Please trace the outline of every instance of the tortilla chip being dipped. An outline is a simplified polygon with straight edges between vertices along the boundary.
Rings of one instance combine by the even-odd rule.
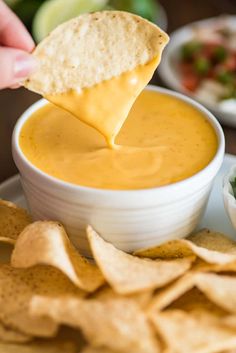
[[[68,111],[103,134],[109,143],[114,140],[135,100],[140,93],[150,80],[161,58],[162,52],[168,41],[168,35],[152,23],[131,13],[118,11],[104,11],[95,13],[84,14],[59,26],[45,39],[37,46],[33,54],[38,62],[38,69],[24,82],[27,88],[42,95],[52,102]]]

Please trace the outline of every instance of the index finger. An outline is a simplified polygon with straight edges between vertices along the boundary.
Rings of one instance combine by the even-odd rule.
[[[34,44],[33,40],[25,27],[18,17],[12,12],[2,0],[0,0],[0,44],[6,46],[15,48],[30,52],[34,49]]]

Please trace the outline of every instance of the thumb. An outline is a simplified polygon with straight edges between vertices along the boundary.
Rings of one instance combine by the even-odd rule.
[[[22,81],[33,71],[36,66],[35,63],[35,59],[29,54],[21,50],[10,48],[4,47],[0,47],[0,89],[5,88],[16,85]]]

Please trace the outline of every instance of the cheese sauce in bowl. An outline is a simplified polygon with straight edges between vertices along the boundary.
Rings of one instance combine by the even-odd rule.
[[[72,239],[84,254],[89,254],[85,233],[86,224],[90,224],[107,239],[123,250],[130,251],[174,238],[187,236],[194,229],[204,209],[213,179],[222,163],[224,151],[224,139],[222,129],[214,117],[201,105],[182,95],[163,89],[149,86],[137,99],[116,139],[114,148],[109,148],[104,137],[94,129],[79,121],[68,113],[42,100],[28,109],[18,121],[13,136],[13,156],[22,176],[22,184],[33,215],[38,219],[57,219],[65,225]]]
[[[116,140],[116,146],[112,149],[107,146],[104,137],[95,130],[81,122],[65,111],[52,105],[48,104],[36,111],[24,125],[20,134],[20,148],[29,161],[39,169],[50,175],[70,183],[102,189],[127,190],[148,188],[166,185],[188,178],[204,168],[213,158],[216,152],[218,143],[214,129],[203,114],[190,105],[166,94],[145,90],[139,96],[132,109]]]

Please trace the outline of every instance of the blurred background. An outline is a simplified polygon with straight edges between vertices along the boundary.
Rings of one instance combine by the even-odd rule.
[[[7,0],[5,1],[21,19],[32,34],[36,43],[41,41],[49,32],[59,24],[82,13],[107,9],[116,9],[128,11],[138,14],[159,25],[162,29],[166,30],[169,34],[187,24],[204,19],[221,15],[235,15],[235,20],[231,16],[231,22],[235,23],[235,35],[236,33],[236,0],[161,0],[161,2],[154,0]],[[15,90],[0,90],[0,183],[17,172],[11,156],[11,136],[14,125],[17,119],[27,107],[40,98],[39,96],[22,88]],[[236,106],[232,106],[232,124],[227,121],[227,125],[223,126],[226,137],[226,152],[236,154]],[[231,65],[230,78],[227,70],[227,87],[233,88],[231,100],[236,98],[236,34],[233,39],[233,46],[235,43],[235,52],[230,53],[230,58],[235,56],[235,67]],[[208,68],[208,63],[210,59],[216,66],[217,70],[222,69],[222,49],[220,50],[221,56],[213,59],[207,57],[207,77],[212,74],[212,68]],[[153,84],[170,87],[162,71],[161,78],[156,74],[152,81]],[[201,56],[201,63],[198,56],[198,70],[201,75],[206,72],[206,57],[203,65]],[[222,45],[218,43],[217,53]],[[224,124],[224,119],[220,121]],[[224,55],[228,56],[228,52]]]

